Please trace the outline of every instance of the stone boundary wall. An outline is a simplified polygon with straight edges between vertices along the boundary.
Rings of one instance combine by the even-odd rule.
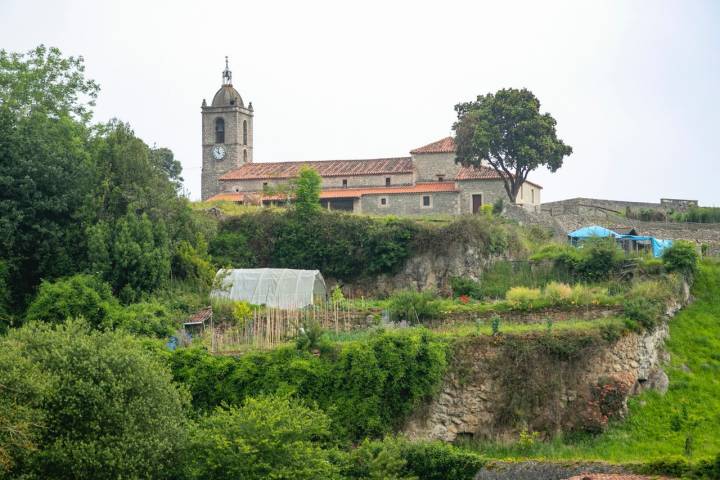
[[[644,209],[650,210],[669,211],[669,210],[680,211],[686,210],[691,207],[698,207],[698,200],[670,199],[661,199],[660,203],[639,202],[585,198],[574,198],[565,200],[542,203],[541,210],[552,215],[589,213],[598,210],[619,213],[624,213],[628,208],[637,211]]]

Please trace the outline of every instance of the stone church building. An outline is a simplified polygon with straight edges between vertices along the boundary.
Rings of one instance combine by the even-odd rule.
[[[326,208],[368,214],[416,215],[437,214],[462,214],[478,212],[482,205],[492,203],[498,199],[508,200],[501,177],[491,168],[483,166],[478,168],[464,167],[455,163],[455,145],[451,136],[410,151],[410,156],[359,160],[336,160],[289,162],[253,162],[253,107],[251,102],[246,105],[232,83],[232,76],[226,61],[222,85],[209,105],[203,100],[202,109],[202,200],[223,200],[256,205],[282,204],[285,200],[281,186],[297,176],[301,166],[309,166],[315,169],[322,178],[321,204]],[[531,210],[539,210],[542,186],[526,181],[515,202]]]

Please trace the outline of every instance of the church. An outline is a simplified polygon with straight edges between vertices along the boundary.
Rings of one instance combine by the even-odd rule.
[[[202,200],[225,200],[250,205],[283,204],[287,199],[281,187],[296,177],[301,166],[313,167],[322,178],[321,204],[324,208],[365,214],[392,215],[466,214],[479,212],[483,205],[492,203],[499,199],[508,200],[502,179],[491,167],[465,167],[455,163],[455,144],[451,136],[411,150],[408,157],[380,158],[357,160],[336,160],[273,162],[255,162],[253,147],[253,106],[250,101],[247,105],[232,84],[232,74],[227,63],[222,74],[223,83],[209,105],[203,100],[201,109],[202,121]],[[527,180],[518,194],[515,203],[533,211],[539,210],[542,187]]]

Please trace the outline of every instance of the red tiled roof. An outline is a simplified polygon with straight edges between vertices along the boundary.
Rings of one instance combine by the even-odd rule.
[[[453,137],[447,137],[442,139],[424,146],[411,150],[410,154],[433,153],[451,153],[456,151],[455,143]]]
[[[492,168],[484,166],[478,167],[461,167],[455,179],[459,181],[466,180],[502,180],[502,176],[497,171]],[[542,189],[543,187],[526,179],[526,183],[527,183],[536,187]]]
[[[477,167],[470,167],[464,166],[460,168],[460,169],[456,177],[457,180],[464,180],[487,179],[502,179],[501,175],[496,171],[492,168],[483,166]]]
[[[329,177],[364,175],[374,175],[412,173],[414,168],[410,157],[392,158],[373,159],[363,160],[329,160],[323,161],[287,162],[248,163],[235,170],[229,172],[220,177],[220,180],[274,179],[285,179],[297,177],[299,169],[303,166],[313,167],[321,177]]]
[[[405,186],[356,188],[330,189],[321,191],[320,196],[321,199],[343,198],[358,198],[364,195],[384,195],[404,194],[423,193],[446,192],[456,192],[457,190],[454,182],[428,182]],[[243,201],[247,194],[240,192],[219,193],[208,200],[210,201]],[[279,195],[263,195],[262,200],[283,200],[287,197]]]

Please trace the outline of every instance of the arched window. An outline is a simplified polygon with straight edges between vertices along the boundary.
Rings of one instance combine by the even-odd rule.
[[[225,124],[223,118],[216,118],[215,123],[215,144],[223,144],[225,141]]]
[[[248,143],[248,139],[247,122],[245,119],[243,122],[243,145],[247,145]]]
[[[243,162],[246,163],[247,163],[247,150],[244,150],[243,153]]]

